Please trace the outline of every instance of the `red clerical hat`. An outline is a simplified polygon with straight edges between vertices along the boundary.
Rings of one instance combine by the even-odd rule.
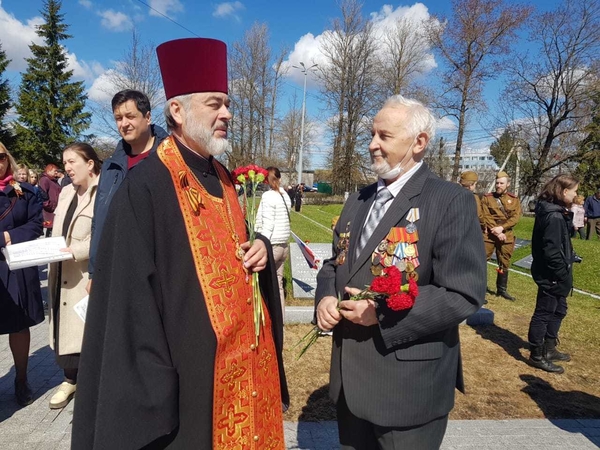
[[[228,93],[227,70],[227,51],[226,44],[219,40],[203,38],[186,38],[166,42],[157,46],[157,54],[163,82],[166,98],[170,99],[176,96],[201,92],[219,92]]]

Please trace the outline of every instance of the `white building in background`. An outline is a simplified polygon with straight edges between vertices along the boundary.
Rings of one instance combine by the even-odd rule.
[[[466,148],[462,150],[459,166],[460,172],[469,170],[477,172],[495,172],[498,168],[498,167],[494,160],[493,156],[491,156],[489,148],[485,149],[474,149]]]
[[[477,173],[479,178],[477,186],[477,192],[483,193],[488,192],[491,187],[492,189],[495,182],[495,176],[499,168],[490,152],[490,148],[467,148],[462,149],[459,167],[459,173],[466,171],[473,171]]]

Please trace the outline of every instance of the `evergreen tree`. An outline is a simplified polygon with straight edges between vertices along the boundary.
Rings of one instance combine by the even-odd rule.
[[[586,128],[587,136],[579,145],[579,151],[582,155],[580,162],[574,173],[579,179],[580,183],[578,191],[580,195],[588,196],[593,194],[600,186],[600,92],[597,92],[592,98],[593,103],[592,110],[592,119]]]
[[[47,163],[61,161],[62,148],[79,137],[89,126],[91,114],[84,111],[86,98],[83,82],[71,82],[73,70],[67,70],[67,62],[66,51],[61,42],[71,37],[66,32],[69,26],[63,22],[64,15],[60,14],[61,2],[56,0],[45,0],[44,8],[41,12],[45,22],[37,27],[37,34],[45,40],[43,45],[31,44],[30,49],[33,56],[27,59],[28,67],[22,77],[16,109],[19,116],[19,122],[16,127],[18,157],[30,164],[43,165]]]
[[[3,80],[2,76],[11,61],[6,58],[6,54],[2,48],[2,44],[0,42],[0,142],[1,142],[10,149],[12,145],[12,134],[5,122],[4,124],[5,117],[10,108],[10,87],[7,79]]]
[[[490,153],[494,158],[494,159],[499,168],[504,162],[509,153],[515,144],[515,139],[513,131],[507,128],[497,140],[490,145]],[[517,156],[516,152],[513,152],[506,165],[504,170],[510,174],[514,174],[516,170],[516,166]]]

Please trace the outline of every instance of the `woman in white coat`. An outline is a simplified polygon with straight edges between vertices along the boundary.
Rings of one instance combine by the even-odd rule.
[[[92,219],[97,186],[101,163],[95,151],[90,145],[83,143],[75,143],[68,146],[63,153],[63,160],[65,171],[74,182],[62,188],[56,210],[52,236],[64,236],[68,247],[62,251],[71,252],[73,259],[50,264],[48,280],[50,332],[50,346],[55,350],[58,365],[64,370],[64,381],[50,400],[50,409],[57,409],[65,407],[75,394],[79,360],[84,328],[84,323],[74,310],[74,305],[87,296],[86,287],[88,280],[88,266]]]
[[[290,217],[291,201],[287,193],[280,185],[281,174],[278,168],[274,167],[267,167],[268,174],[267,181],[271,189],[263,194],[261,200],[257,213],[256,222],[256,230],[269,239],[272,245],[278,280],[283,316],[285,315],[285,293],[283,287],[283,278],[284,264],[289,252],[290,224]]]

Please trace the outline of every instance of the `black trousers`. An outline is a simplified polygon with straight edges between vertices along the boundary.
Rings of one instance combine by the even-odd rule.
[[[401,427],[393,428],[379,426],[357,417],[348,409],[343,390],[337,404],[337,416],[340,445],[340,449],[347,450],[439,450],[447,427],[448,419],[447,414],[426,424],[412,427]]]
[[[536,306],[530,324],[528,336],[529,343],[534,346],[542,346],[545,338],[556,339],[562,322],[567,313],[567,302],[566,297],[555,296],[539,288],[536,300]]]

